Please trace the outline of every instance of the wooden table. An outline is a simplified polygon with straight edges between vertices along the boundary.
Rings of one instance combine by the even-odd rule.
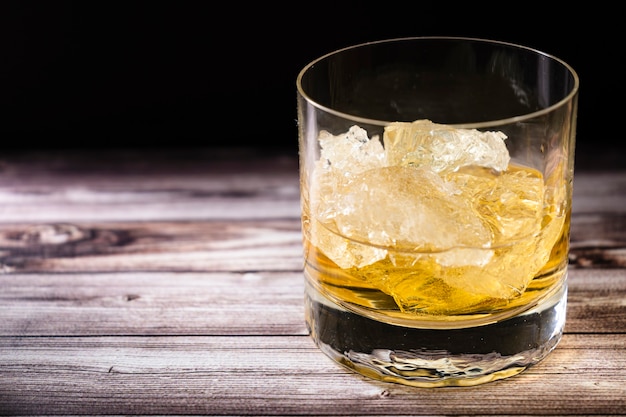
[[[543,362],[513,378],[475,387],[423,389],[373,381],[341,368],[319,351],[309,339],[303,318],[303,289],[297,160],[295,153],[263,153],[256,150],[201,150],[57,152],[25,152],[0,155],[0,415],[103,415],[107,414],[216,415],[626,415],[626,169],[605,165],[577,168],[571,238],[570,287],[566,333],[556,350]]]

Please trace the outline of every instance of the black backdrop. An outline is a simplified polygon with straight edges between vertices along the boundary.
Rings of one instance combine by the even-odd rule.
[[[624,24],[619,21],[619,10],[585,8],[577,10],[573,3],[503,3],[499,9],[464,1],[461,6],[446,2],[378,2],[369,6],[358,3],[311,1],[268,3],[193,1],[49,1],[4,1],[0,6],[0,149],[139,148],[237,146],[258,145],[296,150],[295,78],[302,67],[317,56],[356,43],[399,37],[441,35],[489,38],[522,44],[553,54],[574,66],[581,79],[578,143],[578,152],[591,152],[609,145],[621,152],[624,86],[623,59]]]

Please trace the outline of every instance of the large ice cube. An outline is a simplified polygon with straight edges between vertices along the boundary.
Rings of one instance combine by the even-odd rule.
[[[504,141],[507,137],[501,132],[494,132],[490,131],[482,132],[475,129],[459,129],[444,125],[434,123],[428,120],[421,120],[410,123],[402,122],[393,123],[385,128],[383,139],[388,165],[409,165],[429,168],[436,172],[451,172],[465,166],[477,166],[489,168],[499,171],[504,171],[509,163],[510,157]]]
[[[482,247],[489,246],[491,239],[491,232],[476,214],[469,200],[451,183],[447,183],[435,173],[425,169],[403,166],[392,166],[362,172],[336,190],[336,195],[333,203],[335,212],[334,221],[336,230],[342,235],[361,242],[368,242],[373,245],[417,251],[437,251],[457,246]]]
[[[461,198],[467,201],[474,207],[475,213],[492,231],[493,237],[492,242],[493,246],[505,245],[530,236],[534,236],[540,231],[542,223],[544,198],[544,185],[542,176],[537,170],[512,168],[507,171],[495,175],[488,169],[471,167],[473,168],[463,168],[457,172],[451,173],[444,177],[447,181],[454,184],[461,191]]]

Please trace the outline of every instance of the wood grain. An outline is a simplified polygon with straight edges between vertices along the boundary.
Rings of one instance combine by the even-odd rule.
[[[0,156],[0,415],[348,415],[352,416],[443,415],[483,416],[488,415],[626,415],[626,170],[603,171],[602,166],[577,173],[574,186],[567,319],[564,337],[549,358],[516,377],[472,388],[417,389],[369,380],[335,364],[315,347],[304,324],[302,261],[297,156],[265,153],[254,150],[183,150],[169,153],[120,151],[102,152],[28,153]]]
[[[377,415],[454,415],[518,414],[605,415],[622,413],[625,406],[626,358],[621,340],[614,336],[567,335],[548,359],[514,378],[473,388],[419,389],[372,381],[340,368],[319,352],[307,337],[166,337],[25,338],[12,340],[0,339],[0,359],[4,377],[0,382],[0,395],[4,396],[6,410],[27,414],[125,414],[140,411],[144,414],[277,415],[354,415],[355,410]],[[51,351],[63,352],[63,355],[51,355]]]
[[[241,220],[166,222],[82,223],[24,224],[0,225],[0,263],[6,272],[85,272],[132,271],[242,271],[277,270],[296,270],[302,268],[302,239],[299,219],[258,221]]]
[[[301,272],[281,272],[266,271],[244,273],[222,272],[147,272],[83,274],[0,274],[0,287],[4,290],[0,294],[0,336],[45,336],[125,335],[305,335],[303,304],[304,283]],[[621,270],[601,269],[573,269],[570,273],[566,333],[626,334],[626,277]]]

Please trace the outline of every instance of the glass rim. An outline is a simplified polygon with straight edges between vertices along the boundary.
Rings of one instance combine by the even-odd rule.
[[[406,37],[392,38],[360,43],[335,50],[325,54],[311,61],[300,70],[296,79],[296,85],[299,95],[316,108],[332,115],[359,123],[384,127],[396,121],[373,119],[356,116],[330,108],[319,103],[308,95],[302,87],[302,79],[308,70],[320,62],[332,56],[347,51],[378,44],[408,41],[431,40],[446,40],[467,41],[505,46],[525,50],[543,56],[561,64],[573,77],[574,85],[565,97],[552,105],[540,110],[512,117],[473,123],[453,124],[449,125],[461,128],[487,128],[520,122],[532,119],[549,113],[571,101],[578,94],[579,86],[579,76],[572,66],[563,60],[555,56],[537,49],[514,43],[483,38],[455,36],[420,36],[416,37]]]

